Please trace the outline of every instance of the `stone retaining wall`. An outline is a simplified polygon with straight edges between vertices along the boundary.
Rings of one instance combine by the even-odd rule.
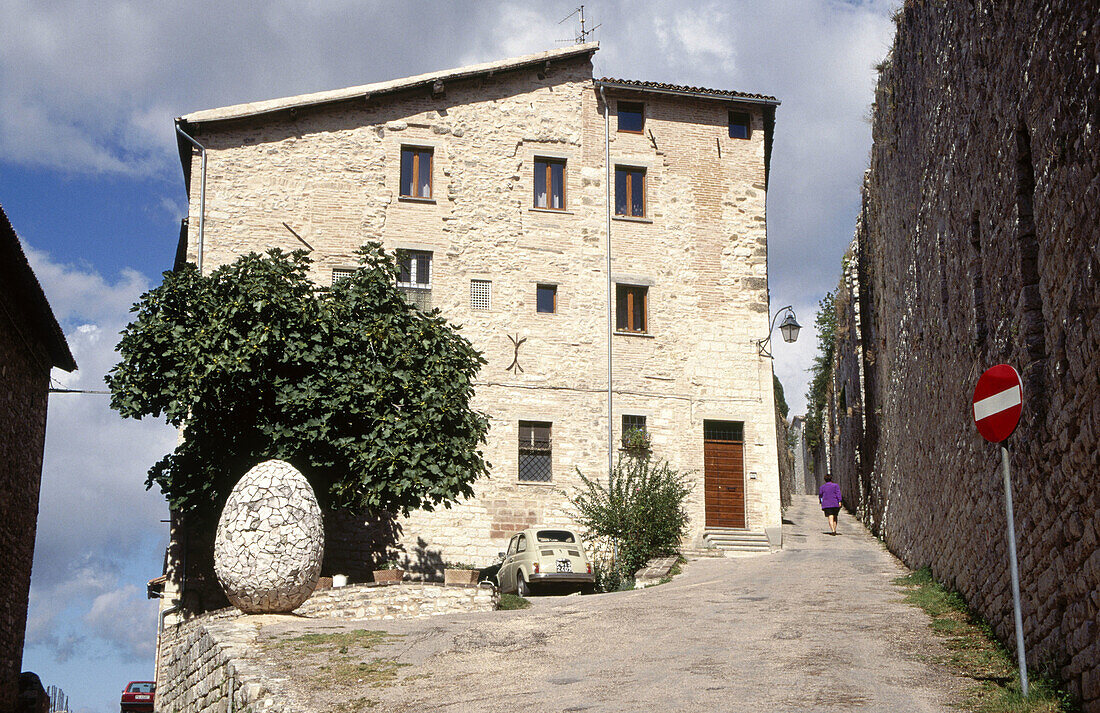
[[[970,408],[970,394],[981,371],[998,362],[1013,364],[1023,377],[1025,406],[1020,426],[1010,440],[1026,646],[1029,663],[1050,665],[1092,713],[1100,711],[1100,374],[1100,226],[1095,219],[1100,201],[1100,36],[1096,2],[1045,0],[926,2],[910,0],[899,14],[895,46],[883,64],[873,114],[874,145],[857,235],[845,277],[838,300],[838,352],[827,429],[828,459],[857,513],[910,567],[930,566],[938,579],[957,588],[1011,648],[1013,631],[1003,493],[997,448],[977,435]]]
[[[161,639],[156,705],[157,713],[225,713],[231,693],[234,711],[245,711],[248,706],[273,713],[281,713],[286,710],[266,682],[260,666],[262,653],[257,644],[260,626],[274,617],[269,615],[246,616],[233,609],[224,609],[202,615],[166,629]],[[424,583],[396,583],[356,585],[319,591],[295,611],[293,615],[313,619],[358,619],[371,620],[424,617],[495,609],[500,597],[495,588],[488,584],[448,586]]]

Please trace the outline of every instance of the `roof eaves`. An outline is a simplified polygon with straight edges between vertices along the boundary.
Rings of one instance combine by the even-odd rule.
[[[461,80],[513,70],[545,62],[550,62],[586,54],[590,55],[598,50],[598,41],[528,55],[418,75],[409,77],[340,89],[198,111],[177,118],[177,123],[195,124],[254,117],[281,111],[303,108],[405,90],[438,82]]]
[[[738,92],[730,90],[719,90],[704,88],[634,80],[617,79],[604,77],[595,81],[597,85],[609,88],[683,96],[735,102],[759,104],[771,106],[777,106],[781,104],[780,100],[773,96],[758,94]]]
[[[46,346],[52,365],[69,372],[74,371],[77,367],[62,330],[28,261],[15,231],[0,205],[0,252],[8,269],[13,271],[17,300],[36,317],[34,321],[35,329]]]

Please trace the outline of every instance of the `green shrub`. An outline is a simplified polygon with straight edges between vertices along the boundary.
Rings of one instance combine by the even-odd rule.
[[[683,504],[691,489],[688,479],[666,462],[627,456],[618,460],[614,468],[609,471],[606,483],[588,478],[578,470],[581,485],[570,498],[576,520],[591,538],[605,538],[612,546],[611,563],[597,568],[597,587],[604,591],[617,590],[653,557],[677,553],[687,530],[688,517]]]

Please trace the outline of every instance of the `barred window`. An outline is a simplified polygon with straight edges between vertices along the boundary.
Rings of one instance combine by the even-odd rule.
[[[632,415],[622,414],[622,431],[625,437],[631,431],[637,430],[646,433],[646,416],[642,415]]]
[[[518,480],[532,482],[550,482],[552,477],[551,422],[519,421],[519,457]]]
[[[743,442],[744,422],[722,421],[715,421],[705,420],[703,425],[704,433],[704,440],[711,441]]]
[[[491,292],[492,282],[488,280],[471,280],[470,287],[470,297],[471,309],[480,310],[491,310]]]
[[[397,286],[404,294],[407,301],[425,311],[431,308],[432,253],[429,251],[397,250],[398,274]]]
[[[355,268],[335,268],[332,270],[331,281],[330,285],[333,285],[352,276],[355,272]]]

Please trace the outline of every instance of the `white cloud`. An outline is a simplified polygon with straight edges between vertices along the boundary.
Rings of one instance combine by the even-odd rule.
[[[151,420],[139,422],[124,420],[109,408],[109,396],[95,394],[54,394],[50,396],[27,639],[28,645],[49,647],[58,660],[89,654],[85,649],[92,641],[126,658],[145,654],[140,640],[152,641],[146,608],[135,594],[147,579],[159,575],[159,555],[166,541],[166,505],[158,490],[146,491],[144,484],[146,470],[176,445],[175,429]],[[127,269],[112,282],[90,268],[60,264],[32,246],[24,248],[61,324],[80,369],[70,375],[55,369],[54,380],[69,389],[104,390],[103,376],[118,359],[114,349],[119,332],[129,319],[129,307],[149,286],[146,277]],[[120,618],[113,624],[103,615],[109,605],[125,605],[119,612],[137,619]],[[149,571],[133,572],[134,560],[150,563]]]
[[[82,618],[88,629],[124,658],[135,660],[149,659],[154,655],[157,618],[157,603],[147,598],[144,590],[133,584],[128,585],[102,593],[93,600],[90,608]]]

